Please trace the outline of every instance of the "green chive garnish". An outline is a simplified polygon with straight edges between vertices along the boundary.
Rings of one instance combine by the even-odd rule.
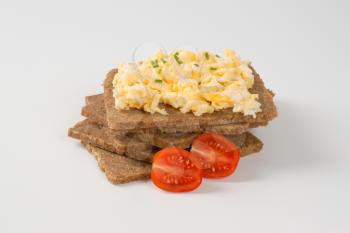
[[[210,67],[210,70],[214,70],[213,71],[218,69],[215,67]]]
[[[197,63],[193,64],[197,67],[199,67],[199,65]]]
[[[182,64],[183,63],[179,58],[179,52],[176,52],[174,55],[174,57],[176,61],[178,64]]]
[[[154,68],[158,68],[159,67],[158,60],[157,59],[153,60],[155,61],[151,60],[152,67]]]
[[[165,64],[166,64],[166,60],[162,58],[161,57],[161,61]]]
[[[205,52],[205,57],[208,61],[209,57],[209,53],[207,52]]]
[[[214,55],[218,58],[221,58],[218,54]]]
[[[162,80],[158,79],[155,79],[154,82],[158,83],[162,83]]]

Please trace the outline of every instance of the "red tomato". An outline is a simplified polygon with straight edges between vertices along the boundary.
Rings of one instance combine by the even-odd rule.
[[[237,166],[240,159],[240,151],[239,147],[238,147],[223,136],[215,133],[204,133],[195,139],[192,144],[191,151],[195,164],[202,169],[202,176],[208,178],[219,178],[228,176],[232,174],[235,170]]]
[[[201,174],[201,170],[195,166],[190,157],[191,156],[190,152],[181,149],[173,148],[165,148],[156,153],[153,159],[152,169],[151,174],[152,182],[158,187],[166,191],[173,192],[186,192],[191,191],[197,188],[201,183],[202,179]]]

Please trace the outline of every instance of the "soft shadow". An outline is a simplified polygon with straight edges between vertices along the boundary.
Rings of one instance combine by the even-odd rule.
[[[264,147],[261,152],[241,158],[239,166],[235,173],[230,177],[220,180],[220,182],[248,182],[254,180],[262,179],[266,176],[280,175],[291,170],[296,170],[310,168],[316,164],[323,163],[322,158],[318,154],[317,148],[320,147],[312,139],[313,136],[311,132],[312,128],[317,126],[309,125],[312,120],[312,114],[305,115],[305,113],[312,111],[308,106],[297,105],[285,102],[277,101],[277,107],[279,116],[272,121],[267,127],[258,128],[250,131],[255,135],[264,143]]]
[[[223,191],[219,184],[215,184],[215,182],[207,182],[208,180],[203,179],[201,185],[196,189],[191,192],[190,192],[186,194],[197,195],[212,193]],[[133,186],[136,185],[136,186],[143,183],[144,184],[144,188],[148,190],[149,191],[172,195],[181,195],[181,193],[172,192],[168,192],[158,188],[150,181],[148,180],[144,180],[146,181],[137,181],[124,184],[120,185],[117,186],[120,188],[128,188]]]
[[[239,165],[234,174],[228,177],[222,179],[216,180],[219,182],[227,183],[246,182],[250,182],[248,181],[259,179],[259,175],[256,169],[252,169],[252,163],[256,163],[253,161],[260,158],[257,157],[261,157],[260,153],[256,153],[256,154],[249,155],[249,157],[245,157],[241,158]]]
[[[204,178],[201,185],[198,189],[191,193],[196,194],[205,194],[210,193],[221,192],[219,191],[223,189],[217,184],[216,185],[212,182],[209,182],[205,179]]]

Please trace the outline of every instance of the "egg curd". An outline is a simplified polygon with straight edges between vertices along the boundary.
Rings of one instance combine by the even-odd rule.
[[[206,51],[195,52],[186,50],[175,50],[168,54],[160,50],[153,56],[141,62],[137,63],[122,64],[118,66],[118,71],[115,76],[113,82],[113,93],[115,100],[115,108],[122,110],[128,110],[132,108],[140,109],[150,113],[159,113],[165,115],[169,114],[164,108],[164,104],[170,105],[184,113],[192,112],[195,116],[200,116],[205,113],[210,113],[231,107],[233,112],[238,112],[255,117],[257,112],[261,111],[261,105],[258,101],[258,95],[250,93],[249,90],[254,84],[254,76],[252,71],[249,66],[250,62],[240,59],[233,50],[226,49],[223,56]]]

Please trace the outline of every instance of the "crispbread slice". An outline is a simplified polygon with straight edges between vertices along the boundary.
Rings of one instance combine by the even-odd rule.
[[[108,128],[93,122],[87,119],[79,123],[71,129],[69,131],[69,136],[86,141],[110,151],[121,154],[126,154],[131,157],[140,160],[147,160],[149,154],[154,152],[156,148],[175,147],[184,149],[189,148],[193,140],[200,134],[194,133],[164,134],[137,134],[131,133],[124,135],[115,135],[114,131]],[[242,137],[243,134],[238,134]],[[102,137],[105,140],[101,140]]]
[[[171,147],[175,147],[184,149],[189,147],[193,141],[199,134],[200,133],[179,133],[171,134],[161,133],[157,134],[149,133],[143,133],[141,134],[136,134],[136,137],[141,141],[145,143],[147,143],[160,148]]]
[[[162,148],[172,146],[180,148],[187,148],[191,143],[196,136],[201,132],[209,131],[227,135],[234,135],[241,134],[246,131],[250,128],[262,126],[267,124],[267,122],[261,122],[257,123],[242,123],[221,125],[207,126],[206,128],[196,129],[198,132],[189,133],[188,131],[192,131],[191,127],[185,128],[183,129],[179,128],[175,128],[175,132],[171,133],[161,132],[157,128],[149,129],[126,131],[122,131],[112,130],[111,132],[117,136],[129,136],[134,134],[143,142]],[[106,115],[104,107],[103,94],[99,95],[90,96],[86,97],[86,101],[87,105],[82,109],[82,115],[87,117],[90,121],[106,126],[106,122],[105,119]],[[167,131],[174,131],[174,129],[163,128]],[[177,131],[182,130],[181,133],[177,133]]]
[[[138,180],[146,179],[150,177],[151,168],[151,164],[131,159],[124,156],[120,155],[95,147],[88,143],[82,141],[82,143],[91,154],[95,157],[98,162],[98,164],[102,171],[104,171],[106,176],[109,181],[115,184],[120,184]]]
[[[133,135],[129,136],[115,136],[109,128],[93,123],[88,120],[83,120],[85,121],[80,122],[73,127],[69,129],[68,134],[69,136],[89,143],[93,145],[115,153],[120,154],[126,154],[128,157],[143,161],[151,161],[151,155],[155,152],[156,148],[149,144],[142,142],[137,138]]]
[[[146,161],[151,162],[153,157],[154,153],[160,149],[160,148],[152,146],[146,143],[140,142],[137,138],[133,138],[123,137],[117,138],[110,134],[109,129],[105,127],[97,125],[96,123],[92,123],[87,120],[83,120],[85,121],[80,122],[74,127],[69,130],[68,135],[72,137],[88,143],[99,148],[119,154],[125,155],[131,158],[142,161]],[[240,135],[224,135],[231,141],[241,148],[243,148],[247,140],[251,137],[251,133],[247,132]],[[250,150],[246,152],[242,152],[242,156],[249,154]]]
[[[115,101],[113,97],[113,79],[118,69],[114,69],[109,72],[104,83],[104,101],[105,103],[108,127],[117,130],[128,130],[146,128],[160,128],[195,127],[195,126],[200,127],[211,125],[221,125],[233,123],[247,123],[268,122],[277,116],[277,111],[270,93],[264,86],[263,82],[253,68],[252,68],[255,78],[254,87],[249,91],[259,95],[259,101],[261,105],[262,112],[257,113],[256,118],[249,116],[245,116],[241,113],[233,113],[231,109],[226,109],[209,114],[204,114],[198,117],[189,112],[185,114],[169,106],[164,106],[164,107],[170,115],[162,115],[158,113],[152,114],[137,109],[123,110],[117,110],[115,107]]]
[[[240,148],[241,148],[241,157],[244,156],[259,152],[262,150],[263,146],[264,145],[262,141],[257,138],[256,136],[249,132],[247,132],[246,135],[244,143]]]
[[[86,142],[81,142],[87,149],[97,160],[100,167],[102,171],[104,171],[108,180],[115,184],[125,183],[137,180],[141,180],[146,179],[150,177],[151,168],[151,164],[146,163],[134,160],[121,155],[116,154],[102,149],[94,146]],[[253,135],[248,133],[245,141],[241,148],[241,155],[245,155],[258,152],[260,151],[263,145],[262,142]]]
[[[140,134],[149,134],[147,135],[149,138],[150,134],[158,134],[163,133],[174,134],[183,133],[198,132],[211,131],[216,132],[222,134],[240,134],[246,131],[251,128],[251,124],[247,123],[236,123],[238,124],[215,125],[210,126],[206,126],[194,125],[186,127],[180,127],[170,128],[168,127],[160,128],[140,129],[136,128],[132,130],[115,130],[116,134],[122,135],[126,133],[132,132]],[[103,94],[98,95],[88,96],[86,98],[86,106],[83,107],[81,113],[84,116],[88,118],[92,121],[107,126],[106,113],[104,101]],[[256,123],[256,127],[266,125],[268,122],[260,122]]]
[[[194,138],[200,133],[168,133],[160,132],[156,129],[143,129],[145,130],[125,131],[121,131],[111,130],[110,132],[116,136],[120,137],[123,136],[131,137],[133,135],[141,141],[154,146],[162,148],[172,146],[180,148],[188,148]],[[82,111],[83,115],[88,117],[91,122],[96,122],[100,125],[106,125],[106,122],[104,121],[105,115],[105,111],[103,107],[103,95],[87,96],[86,99],[87,106],[85,106]],[[232,125],[212,126],[208,126],[207,131],[217,132],[218,133],[228,135],[232,135],[240,134],[244,132],[248,129],[248,124],[230,124]],[[257,124],[261,125],[264,123],[259,123]],[[204,133],[205,129],[202,130]]]

